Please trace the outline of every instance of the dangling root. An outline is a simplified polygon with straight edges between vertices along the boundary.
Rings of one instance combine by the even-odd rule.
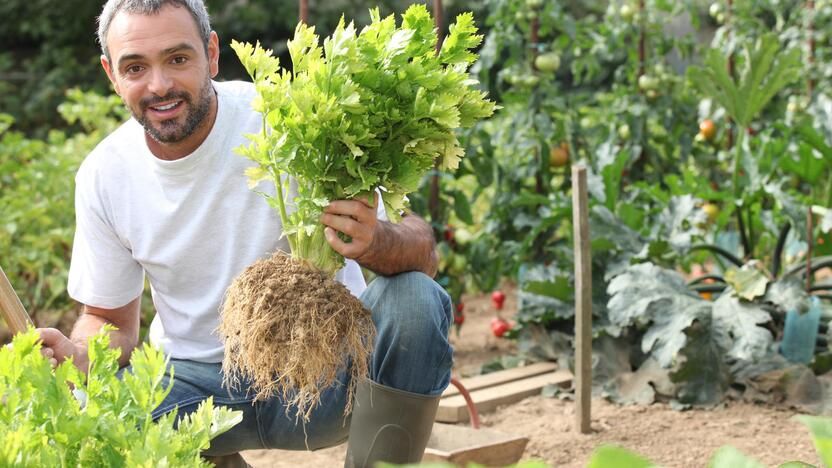
[[[345,287],[316,268],[278,252],[269,259],[258,261],[238,276],[227,290],[221,313],[220,337],[225,343],[225,354],[222,366],[225,386],[238,386],[241,378],[250,380],[258,401],[278,394],[289,406],[296,406],[298,415],[307,421],[320,400],[321,392],[336,383],[337,372],[350,363],[350,376],[345,414],[351,411],[356,382],[368,375],[368,361],[376,332],[370,313]]]

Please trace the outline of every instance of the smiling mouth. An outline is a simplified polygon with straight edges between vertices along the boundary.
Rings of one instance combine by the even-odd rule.
[[[157,106],[149,106],[149,110],[150,109],[156,112],[160,112],[164,113],[175,109],[179,107],[182,103],[182,101],[177,101],[163,105]]]

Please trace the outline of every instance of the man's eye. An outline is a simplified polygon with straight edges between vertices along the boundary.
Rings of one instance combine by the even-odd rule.
[[[172,63],[177,64],[183,64],[187,62],[187,58],[183,56],[179,56],[172,59]]]
[[[126,68],[125,71],[128,74],[135,74],[141,72],[144,68],[138,65],[134,65]]]

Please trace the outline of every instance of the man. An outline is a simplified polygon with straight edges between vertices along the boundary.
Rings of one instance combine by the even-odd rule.
[[[261,116],[250,109],[255,90],[249,82],[212,82],[218,71],[219,46],[202,0],[108,0],[99,19],[102,67],[133,117],[100,143],[84,162],[76,175],[76,231],[68,285],[69,294],[85,306],[69,338],[54,329],[40,329],[45,354],[56,364],[71,356],[78,368],[87,369],[87,339],[107,323],[119,328],[111,334],[111,343],[122,350],[120,361],[125,366],[138,341],[140,301],[145,277],[149,280],[157,313],[150,327],[150,340],[169,354],[176,374],[170,395],[154,412],[155,418],[178,407],[180,416],[191,411],[210,395],[216,403],[244,411],[243,423],[214,440],[205,456],[237,456],[238,451],[258,448],[315,449],[338,444],[349,438],[347,466],[371,466],[375,461],[412,462],[420,458],[430,432],[439,397],[449,381],[452,353],[447,337],[451,312],[448,295],[430,279],[437,269],[430,226],[412,214],[396,225],[377,219],[375,206],[352,200],[333,201],[322,216],[330,246],[350,259],[337,277],[371,310],[378,332],[369,380],[359,383],[351,426],[343,418],[346,385],[330,387],[308,424],[296,424],[295,411],[276,398],[254,404],[245,388],[235,392],[221,387],[222,346],[214,332],[219,322],[218,306],[228,285],[246,266],[282,247],[280,219],[261,197],[247,188],[244,170],[252,163],[231,151],[246,141],[242,135],[261,131]],[[366,290],[359,264],[380,274]],[[353,242],[344,244],[335,232],[347,234]]]

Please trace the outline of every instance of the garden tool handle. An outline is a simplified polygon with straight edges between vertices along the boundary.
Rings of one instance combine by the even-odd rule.
[[[35,326],[26,312],[22,303],[13,288],[1,266],[0,268],[0,313],[13,334],[27,331],[29,325]]]

